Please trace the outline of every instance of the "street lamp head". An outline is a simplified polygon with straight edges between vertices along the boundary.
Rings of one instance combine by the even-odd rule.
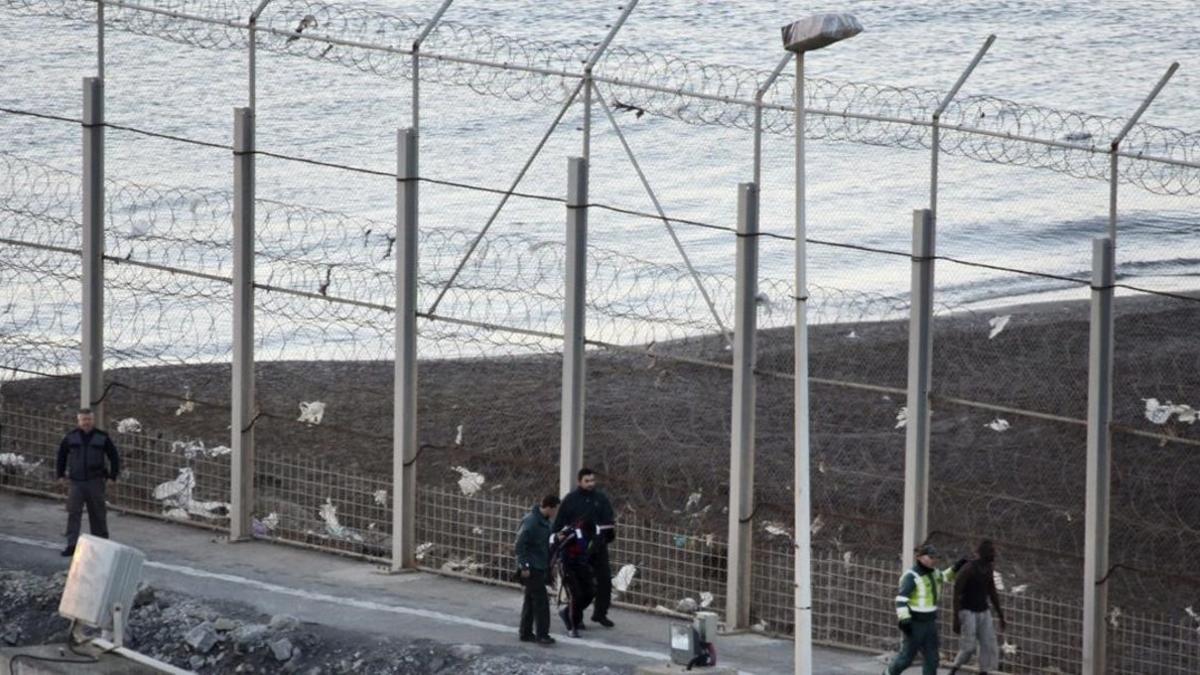
[[[815,14],[782,27],[782,36],[785,49],[797,53],[815,50],[854,36],[862,32],[863,27],[853,15],[844,13]]]

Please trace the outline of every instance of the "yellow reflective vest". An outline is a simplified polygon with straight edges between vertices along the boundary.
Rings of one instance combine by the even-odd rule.
[[[957,573],[958,563],[943,570],[927,568],[917,562],[912,568],[904,572],[900,579],[899,590],[895,599],[897,616],[900,621],[907,621],[915,616],[933,618],[936,614],[943,584],[952,584]]]

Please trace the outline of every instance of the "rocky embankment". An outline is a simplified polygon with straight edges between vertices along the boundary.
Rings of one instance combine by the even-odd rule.
[[[404,641],[303,622],[287,615],[263,615],[247,605],[209,602],[143,584],[137,595],[130,618],[126,646],[160,660],[201,673],[301,673],[305,675],[337,675],[354,673],[506,675],[514,673],[545,674],[624,673],[627,669],[572,666],[568,653],[556,654],[556,647],[537,651],[470,644],[446,644],[423,640]],[[7,647],[66,643],[71,624],[56,614],[67,572],[42,574],[21,570],[0,570],[0,645]]]

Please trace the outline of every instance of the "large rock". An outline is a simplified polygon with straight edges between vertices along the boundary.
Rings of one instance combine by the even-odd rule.
[[[154,602],[156,598],[155,592],[153,588],[143,582],[139,587],[134,597],[132,604],[134,609],[140,608]]]
[[[281,662],[289,660],[292,656],[294,648],[290,640],[286,638],[281,638],[270,643],[270,647],[272,654],[276,660]]]
[[[280,632],[284,632],[293,630],[301,624],[298,619],[290,615],[276,614],[270,620],[268,626],[271,631]]]
[[[237,645],[241,647],[251,646],[264,640],[268,633],[268,626],[261,624],[246,624],[235,629],[231,634],[232,638]]]
[[[210,623],[205,622],[196,626],[187,633],[185,640],[189,647],[194,651],[200,654],[206,654],[215,646],[218,641],[218,637],[216,631]]]

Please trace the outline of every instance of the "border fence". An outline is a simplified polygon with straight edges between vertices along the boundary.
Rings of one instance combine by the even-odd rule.
[[[790,257],[798,241],[765,215],[795,205],[758,189],[778,170],[761,157],[763,135],[793,136],[797,79],[782,72],[696,63],[614,43],[637,3],[626,3],[601,44],[535,42],[446,20],[409,18],[319,2],[190,0],[165,6],[118,1],[3,0],[0,10],[97,25],[98,78],[85,79],[83,116],[4,106],[0,121],[84,132],[82,174],[0,147],[0,382],[0,487],[53,495],[52,458],[74,397],[100,410],[126,456],[127,477],[109,497],[117,509],[231,532],[497,583],[508,583],[513,532],[529,501],[583,463],[597,468],[621,515],[613,562],[636,570],[616,599],[651,612],[725,611],[727,627],[789,636],[796,628],[795,566],[799,529],[812,536],[812,640],[885,653],[898,644],[891,603],[905,540],[929,538],[946,550],[966,552],[983,536],[996,540],[1009,632],[1002,637],[1007,672],[1190,673],[1200,669],[1200,577],[1188,566],[1200,543],[1196,410],[1185,403],[1200,387],[1197,293],[1113,276],[1113,239],[1121,228],[1118,189],[1193,201],[1200,188],[1197,135],[1138,122],[1153,95],[1131,119],[1108,118],[979,96],[805,79],[805,138],[877,148],[883,160],[928,151],[934,167],[928,192],[917,195],[912,249],[806,237],[816,284],[760,274],[759,259]],[[1095,203],[1108,216],[1108,248],[1098,247],[1095,275],[1053,273],[938,252],[934,229],[977,205],[967,167],[982,163],[1110,187]],[[411,83],[412,128],[397,133],[395,166],[384,169],[258,143],[255,133],[259,50],[286,64],[291,56]],[[104,34],[114,30],[222,53],[246,51],[250,107],[237,109],[232,144],[105,120]],[[417,141],[423,86],[439,96],[513,102],[558,114],[535,144],[481,181],[425,172],[439,150]],[[745,186],[725,185],[730,208],[705,218],[674,214],[670,178],[654,174],[619,117],[621,111],[697,126],[689,134],[754,136]],[[811,521],[797,524],[794,498],[796,372],[810,374]],[[111,153],[160,156],[164,167],[224,174],[231,189],[173,185],[122,172]],[[986,279],[1053,295],[1053,306],[966,304],[953,292]],[[828,287],[819,274],[830,263],[854,266],[914,284],[896,295]],[[603,245],[606,231],[653,226],[663,230],[636,252]],[[333,184],[332,199],[304,203],[279,185],[291,179],[303,187]],[[500,231],[505,217],[567,235]],[[808,371],[799,371],[795,326],[807,327]],[[640,192],[653,208],[631,206],[610,196]],[[564,120],[582,109],[582,148]],[[609,159],[628,169],[617,183],[601,173]],[[567,172],[552,155],[580,151]],[[702,255],[695,232],[721,241]],[[383,199],[396,209],[356,208]]]

